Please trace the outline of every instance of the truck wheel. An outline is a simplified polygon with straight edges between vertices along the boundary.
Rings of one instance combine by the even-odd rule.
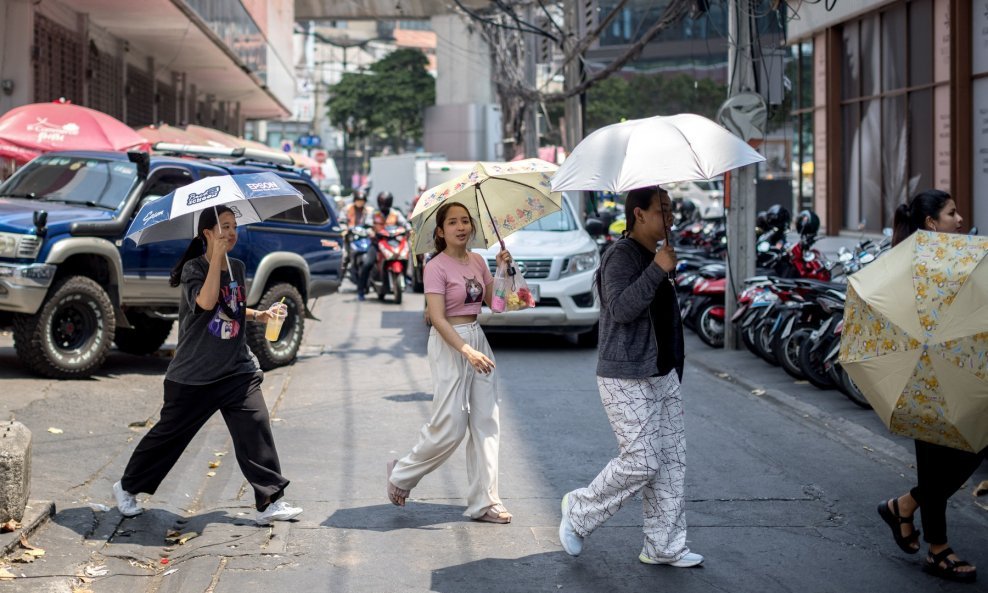
[[[115,317],[113,305],[108,295],[96,281],[82,276],[70,276],[56,282],[39,311],[33,315],[17,315],[14,319],[14,339],[16,352],[20,360],[34,372],[51,378],[88,378],[104,362],[115,332]]]
[[[173,321],[150,316],[142,313],[129,313],[128,319],[132,327],[128,328],[117,327],[114,336],[114,341],[118,349],[123,352],[136,355],[146,355],[157,351],[164,343],[171,332]]]
[[[304,303],[301,294],[293,285],[286,283],[278,283],[269,287],[254,308],[258,310],[266,310],[283,298],[287,309],[287,315],[279,339],[272,342],[265,338],[265,325],[258,323],[248,323],[247,329],[248,344],[258,360],[262,371],[290,364],[296,359],[304,333],[305,315]]]

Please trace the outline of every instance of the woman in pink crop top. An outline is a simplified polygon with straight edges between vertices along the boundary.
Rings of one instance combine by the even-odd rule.
[[[448,201],[437,210],[434,237],[436,252],[425,268],[424,277],[427,308],[432,325],[428,346],[430,368],[435,385],[431,419],[421,427],[417,445],[406,455],[388,463],[388,497],[394,505],[403,506],[410,492],[425,475],[438,468],[456,449],[468,432],[467,454],[468,494],[465,515],[474,520],[503,524],[511,522],[512,516],[503,505],[498,494],[499,411],[494,356],[477,319],[482,304],[490,305],[493,280],[485,259],[468,250],[467,246],[476,231],[475,223],[464,205]],[[503,249],[497,256],[498,264],[511,256]]]

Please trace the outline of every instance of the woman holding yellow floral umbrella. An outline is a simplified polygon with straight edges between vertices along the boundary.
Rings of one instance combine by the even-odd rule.
[[[963,425],[946,422],[952,406],[957,413],[957,393],[949,394],[933,370],[944,363],[940,359],[947,344],[928,344],[919,342],[949,320],[948,309],[961,292],[949,293],[949,282],[923,274],[927,267],[920,262],[911,267],[917,275],[905,280],[914,287],[919,318],[907,319],[909,327],[904,330],[882,314],[892,300],[902,301],[900,291],[888,290],[897,283],[890,277],[859,279],[852,277],[845,314],[845,333],[849,338],[842,341],[841,363],[863,391],[894,432],[922,437],[915,440],[917,485],[906,493],[878,504],[878,513],[891,529],[897,545],[909,554],[920,551],[919,534],[913,524],[913,514],[919,508],[929,551],[923,566],[924,571],[950,581],[971,582],[977,579],[975,567],[959,558],[947,544],[946,501],[970,478],[985,456],[984,439],[971,429],[972,424],[983,425],[988,418],[965,418]],[[900,205],[895,214],[893,246],[909,239],[916,244],[949,240],[942,235],[914,232],[953,233],[960,231],[962,220],[950,195],[939,190],[927,190],[914,197],[909,204]],[[890,361],[894,363],[900,359],[900,373],[874,372]],[[879,280],[886,283],[883,290],[869,291]],[[944,298],[928,298],[927,291],[939,291]],[[983,406],[971,408],[977,416],[984,416]],[[944,260],[946,252],[933,254],[933,261]],[[923,303],[930,305],[927,314],[923,315]],[[918,379],[925,365],[928,374]],[[943,417],[933,417],[933,408]],[[874,335],[872,325],[881,329]],[[950,381],[955,389],[960,384]]]

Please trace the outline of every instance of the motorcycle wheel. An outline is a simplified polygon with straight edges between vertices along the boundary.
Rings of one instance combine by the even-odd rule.
[[[704,343],[713,348],[722,348],[724,345],[724,321],[716,319],[711,315],[712,310],[719,305],[715,303],[708,303],[698,314],[694,326],[694,328],[698,336]]]
[[[800,351],[813,330],[807,328],[803,328],[792,332],[785,338],[777,341],[778,346],[776,352],[780,365],[789,375],[798,380],[802,380],[806,379],[799,362]]]
[[[765,361],[774,366],[779,364],[771,347],[773,339],[772,328],[774,324],[774,319],[769,318],[758,323],[753,333],[753,340],[756,354]]]
[[[757,355],[757,351],[754,344],[753,326],[749,326],[745,328],[741,327],[746,319],[747,315],[738,322],[737,326],[740,332],[741,338],[743,343],[750,353]]]
[[[871,405],[844,369],[838,364],[834,365],[838,370],[841,380],[839,384],[841,390],[850,401],[862,408],[867,409],[872,409]]]
[[[800,366],[807,380],[815,386],[821,389],[829,389],[834,387],[835,385],[828,373],[824,367],[824,358],[826,353],[826,349],[822,347],[814,350],[812,347],[805,347],[800,349]]]
[[[702,296],[691,296],[688,304],[689,308],[685,316],[682,316],[683,325],[687,328],[693,331],[697,331],[697,321],[699,318],[699,312],[709,306],[711,298]],[[684,312],[681,309],[681,314]]]
[[[402,290],[401,279],[399,273],[395,272],[390,272],[390,278],[392,293],[394,297],[395,303],[400,305],[402,302]]]

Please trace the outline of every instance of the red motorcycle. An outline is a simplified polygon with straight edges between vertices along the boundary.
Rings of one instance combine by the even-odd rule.
[[[406,271],[410,254],[410,248],[408,240],[408,229],[403,226],[388,226],[375,234],[374,239],[377,250],[377,259],[371,272],[369,280],[370,286],[377,293],[378,299],[383,301],[388,293],[393,294],[395,303],[400,305],[405,287]]]

